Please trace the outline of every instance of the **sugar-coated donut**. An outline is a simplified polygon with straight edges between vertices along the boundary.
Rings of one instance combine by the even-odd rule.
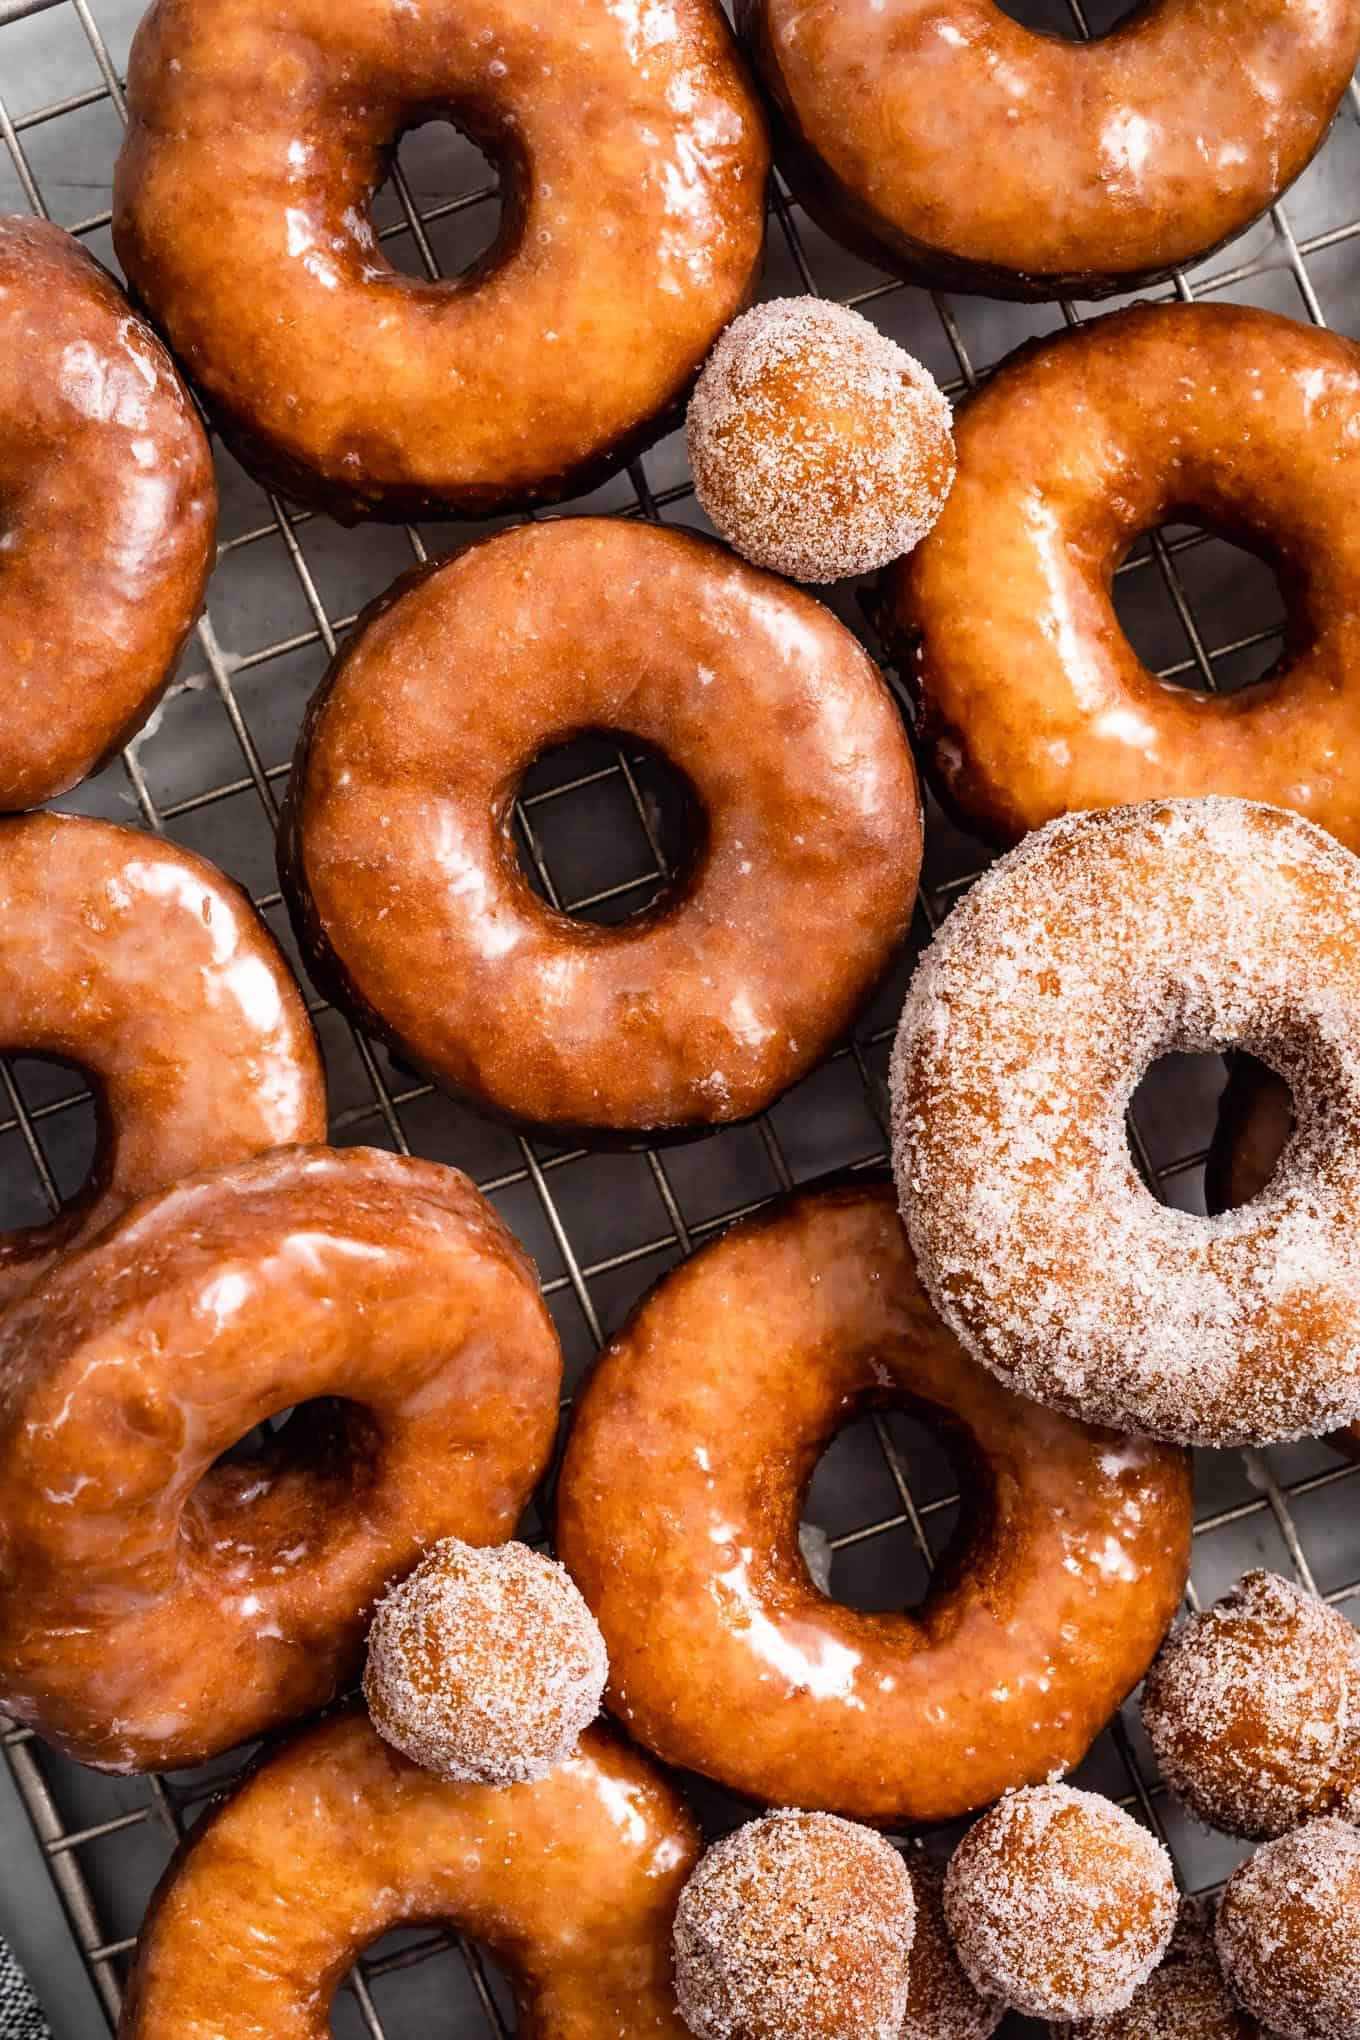
[[[1150,1670],[1141,1697],[1143,1722],[1164,1780],[1198,1818],[1225,1832],[1254,1839],[1281,1834],[1312,1817],[1335,1813],[1360,1824],[1360,1637],[1342,1614],[1286,1579],[1254,1569],[1208,1611],[1194,1617],[1168,1639]]]
[[[670,1132],[751,1116],[812,1067],[847,1026],[887,965],[909,922],[920,859],[920,806],[910,750],[892,697],[859,641],[820,604],[695,534],[607,519],[572,519],[508,530],[403,580],[358,623],[313,701],[299,744],[280,837],[280,876],[312,974],[411,1063],[484,1108],[541,1129]],[[688,866],[649,909],[614,928],[567,917],[534,894],[516,861],[512,801],[525,772],[540,753],[590,729],[623,733],[667,758],[689,785],[697,815]]]
[[[156,836],[91,819],[36,814],[0,820],[0,1042],[8,1050],[76,1065],[94,1085],[98,1118],[96,1154],[87,1184],[52,1221],[0,1234],[0,1305],[34,1283],[58,1254],[83,1245],[135,1199],[196,1171],[234,1163],[273,1146],[325,1138],[326,1102],[321,1062],[302,998],[276,943],[242,890],[207,861]]]
[[[826,1813],[780,1809],[733,1831],[707,1851],[681,1891],[674,1927],[676,1993],[684,2023],[699,2040],[898,2040],[905,2010],[915,1914],[912,1882],[898,1852],[871,1830]]]
[[[324,1704],[359,1667],[369,1606],[383,1585],[444,1534],[486,1544],[508,1536],[548,1456],[555,1427],[561,1351],[527,1259],[487,1202],[457,1171],[372,1150],[292,1149],[189,1181],[142,1202],[79,1254],[69,1256],[0,1320],[0,1707],[79,1760],[115,1772],[188,1765]],[[248,1457],[217,1462],[257,1425],[296,1404],[304,1407]]]
[[[1183,1899],[1170,1947],[1160,1964],[1135,1993],[1127,2007],[1096,2019],[1056,2023],[1050,2027],[1051,2040],[1264,2040],[1256,2023],[1233,2001],[1223,1977],[1214,1946],[1214,1907],[1212,1901]]]
[[[506,1786],[540,1778],[570,1755],[581,1733],[598,1714],[608,1669],[604,1642],[584,1600],[563,1567],[520,1542],[477,1548],[452,1537],[443,1539],[378,1603],[370,1631],[363,1690],[377,1732],[415,1762],[452,1781]]]
[[[1237,795],[1297,809],[1360,850],[1360,615],[1350,597],[1360,578],[1360,536],[1349,510],[1360,487],[1360,348],[1348,339],[1250,306],[1202,304],[1135,307],[1020,349],[957,415],[958,477],[938,523],[919,549],[885,577],[879,622],[918,698],[926,768],[943,799],[974,831],[1006,844],[1062,812],[1172,796]],[[1269,676],[1232,694],[1216,695],[1163,683],[1141,661],[1116,617],[1112,573],[1143,532],[1188,512],[1277,566],[1288,614],[1283,655]]]
[[[950,406],[927,369],[858,313],[828,300],[809,296],[764,301],[732,322],[706,362],[686,415],[687,445],[699,503],[724,538],[749,561],[800,581],[828,582],[882,568],[917,545],[938,516],[954,475]]]
[[[1271,1178],[1295,1129],[1293,1102],[1288,1084],[1272,1070],[1248,1057],[1233,1057],[1205,1167],[1205,1199],[1211,1214],[1243,1205],[1259,1195]],[[1360,1425],[1359,1421],[1331,1435],[1329,1442],[1345,1456],[1360,1458]]]
[[[213,557],[217,492],[209,447],[190,398],[163,346],[107,273],[70,235],[43,219],[0,216],[0,662],[7,702],[0,732],[0,810],[32,808],[66,791],[105,762],[152,714],[199,612]]]
[[[1244,801],[1168,801],[1066,817],[1038,832],[989,871],[952,913],[919,966],[906,1001],[892,1062],[894,1160],[902,1206],[927,1290],[966,1348],[1019,1392],[1086,1419],[1204,1445],[1259,1444],[1323,1433],[1360,1416],[1360,864],[1319,828],[1294,814]],[[1125,1128],[1125,1109],[1146,1068],[1163,1053],[1234,1046],[1262,1057],[1289,1077],[1298,1106],[1299,1130],[1271,1184],[1253,1203],[1210,1220],[1161,1205],[1136,1175]]]
[[[822,1808],[886,1825],[949,1820],[1077,1763],[1146,1668],[1174,1613],[1187,1574],[1191,1517],[1189,1463],[1180,1452],[1071,1423],[1009,1394],[959,1350],[922,1293],[888,1185],[866,1184],[797,1197],[737,1226],[665,1277],[606,1348],[578,1403],[558,1490],[558,1549],[600,1621],[611,1658],[607,1703],[630,1733],[662,1757],[761,1802]],[[859,1410],[910,1406],[958,1451],[963,1523],[919,1610],[874,1614],[835,1603],[815,1588],[797,1547],[800,1506],[820,1453]]]
[[[1178,1908],[1173,1867],[1166,1851],[1151,1832],[1107,1799],[1056,1782],[1008,1794],[968,1832],[949,1861],[943,1892],[945,1916],[959,1959],[977,1987],[1027,2015],[1069,2021],[1103,2016],[1124,2009],[1163,1957],[1172,1937]]]
[[[949,1936],[943,1908],[943,1870],[917,1850],[906,1857],[915,1903],[915,1923],[910,1955],[907,1999],[900,2031],[900,2040],[988,2040],[1006,2013],[1003,2000],[981,1994],[960,1964]]]
[[[236,1787],[179,1847],[150,1904],[129,1982],[120,2040],[256,2040],[264,2034],[298,2040],[328,2040],[331,2001],[352,1960],[389,1929],[441,1920],[484,1942],[508,1970],[517,1999],[521,2040],[687,2040],[671,1983],[671,1927],[678,1892],[698,1853],[698,1831],[679,1793],[642,1758],[599,1728],[588,1730],[574,1756],[541,1781],[503,1789],[441,1782],[391,1750],[361,1714],[345,1712],[302,1732]]]
[[[603,0],[301,0],[156,0],[134,39],[128,78],[129,131],[113,177],[114,239],[121,262],[246,464],[265,479],[342,517],[474,514],[573,495],[594,484],[662,431],[714,339],[751,291],[762,258],[767,144],[762,116],[717,0],[670,0],[644,9]],[[403,130],[441,116],[457,121],[498,165],[504,208],[497,242],[464,277],[430,283],[396,271],[373,232],[369,209]]]
[[[1178,0],[1142,0],[1103,37],[1079,42],[1023,26],[996,0],[737,0],[739,21],[782,120],[781,164],[797,194],[827,230],[882,265],[938,287],[1020,299],[1088,298],[1133,288],[1210,253],[1272,205],[1320,145],[1360,55],[1360,6],[1349,0]]]
[[[1360,1830],[1340,1818],[1317,1819],[1262,1847],[1233,1873],[1224,1889],[1217,1918],[1216,1950],[1231,1992],[1275,2040],[1360,2040]]]

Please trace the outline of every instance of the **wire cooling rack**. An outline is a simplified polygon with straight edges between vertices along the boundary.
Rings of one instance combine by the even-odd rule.
[[[473,1175],[535,1255],[567,1355],[569,1389],[636,1297],[667,1268],[738,1214],[828,1171],[882,1166],[890,1034],[914,954],[987,857],[931,805],[920,906],[908,951],[848,1041],[760,1121],[655,1154],[551,1148],[479,1122],[403,1070],[316,999],[311,1003],[327,1060],[335,1141],[372,1143],[453,1162]],[[449,552],[483,526],[344,529],[265,494],[220,450],[221,542],[206,615],[159,715],[116,764],[61,805],[141,824],[204,852],[244,882],[291,954],[273,867],[273,825],[302,708],[357,610],[412,561]],[[59,1758],[26,1730],[1,1737],[17,1799],[0,1765],[0,1892],[24,1879],[30,1914],[57,1895],[37,1985],[62,2015],[59,2040],[88,2040],[114,2020],[143,1904],[175,1840],[235,1769],[235,1760],[164,1778],[107,1780]],[[113,267],[107,196],[124,111],[122,71],[141,0],[0,0],[0,210],[47,212]],[[1275,1566],[1360,1616],[1360,1472],[1315,1446],[1199,1457],[1193,1601],[1213,1599],[1251,1562]],[[931,1438],[910,1420],[891,1416],[860,1423],[837,1440],[818,1469],[807,1513],[829,1538],[836,1593],[871,1608],[917,1599],[956,1519],[954,1475]],[[520,801],[521,854],[544,894],[571,911],[617,920],[644,904],[664,878],[665,806],[645,762],[604,741],[576,745],[536,766]],[[1233,688],[1263,671],[1280,648],[1280,597],[1268,569],[1215,537],[1182,526],[1140,542],[1115,583],[1119,612],[1141,655],[1166,677],[1199,688]],[[1360,315],[1360,102],[1353,88],[1323,153],[1282,205],[1226,252],[1154,295],[1237,299],[1357,331]],[[816,290],[857,307],[927,363],[956,398],[1023,338],[1082,318],[1080,305],[1025,307],[926,293],[891,280],[834,246],[775,188],[764,295]],[[425,1929],[392,1936],[367,1953],[336,2000],[335,2034],[405,2040],[441,2025],[507,2034],[514,2011],[496,1967],[453,1934]],[[456,274],[491,238],[499,211],[495,182],[477,151],[445,123],[408,135],[374,214],[390,258],[417,275]],[[18,1057],[0,1065],[0,1226],[36,1222],[82,1182],[94,1141],[90,1097],[69,1072]],[[1176,1057],[1158,1066],[1135,1100],[1130,1137],[1149,1180],[1167,1201],[1202,1211],[1202,1163],[1224,1070],[1216,1057]],[[1187,1889],[1213,1888],[1239,1858],[1238,1846],[1193,1827],[1164,1792],[1129,1708],[1082,1767],[1081,1780],[1135,1807],[1168,1841]],[[678,432],[572,510],[700,525]],[[1076,0],[1007,0],[1007,11],[1058,34],[1100,32],[1123,8],[1082,11]],[[714,1830],[741,1816],[719,1794],[696,1784],[695,1801]],[[852,586],[829,599],[873,647]]]

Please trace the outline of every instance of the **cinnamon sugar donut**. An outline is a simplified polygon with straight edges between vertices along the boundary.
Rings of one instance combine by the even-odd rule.
[[[561,1351],[526,1258],[489,1205],[459,1172],[381,1152],[294,1148],[189,1181],[142,1202],[79,1254],[68,1257],[0,1320],[0,1707],[88,1765],[124,1772],[191,1764],[323,1704],[359,1669],[368,1608],[381,1587],[442,1535],[492,1543],[509,1534],[548,1455],[556,1423]],[[220,1458],[256,1426],[293,1405],[304,1406],[248,1457]]]
[[[943,799],[976,833],[1007,844],[1062,812],[1159,798],[1217,794],[1256,798],[1305,813],[1353,849],[1360,849],[1360,614],[1351,596],[1360,579],[1360,535],[1351,509],[1360,488],[1360,348],[1347,339],[1250,306],[1140,305],[1020,349],[957,415],[958,476],[941,516],[922,546],[885,576],[879,622],[917,696],[926,768]],[[1162,683],[1133,650],[1114,611],[1113,571],[1143,532],[1187,514],[1276,564],[1287,611],[1284,652],[1270,675],[1227,696]]]
[[[1225,1832],[1254,1839],[1279,1835],[1310,1818],[1334,1813],[1360,1823],[1360,1637],[1341,1613],[1288,1580],[1259,1569],[1246,1572],[1230,1593],[1170,1636],[1150,1670],[1141,1695],[1142,1719],[1164,1780],[1197,1818]]]
[[[913,1886],[899,1853],[872,1830],[824,1813],[781,1808],[728,1834],[707,1851],[681,1891],[674,1928],[676,1994],[686,2026],[700,2040],[898,2040],[904,2013],[915,1922]]]
[[[134,1961],[120,2033],[123,2040],[255,2040],[262,2034],[328,2040],[331,1999],[354,1958],[389,1929],[438,1920],[484,1942],[509,1972],[517,2001],[520,2040],[687,2040],[670,1983],[670,1932],[678,1892],[699,1851],[697,1829],[678,1792],[639,1755],[596,1727],[588,1730],[573,1758],[540,1781],[503,1790],[438,1781],[388,1748],[361,1714],[347,1712],[307,1729],[245,1778],[181,1845],[151,1902]]]
[[[1231,1875],[1223,1893],[1216,1925],[1217,1952],[1231,1992],[1274,2040],[1360,2040],[1360,1830],[1341,1819],[1317,1819],[1262,1847]]]
[[[783,124],[781,164],[803,203],[832,233],[882,265],[938,287],[1023,299],[1088,298],[1132,289],[1209,254],[1274,203],[1319,147],[1360,54],[1360,9],[1355,0],[1239,0],[1228,10],[1213,0],[1142,0],[1104,36],[1082,43],[1022,26],[995,0],[738,0],[738,17]]]
[[[452,1781],[505,1786],[541,1778],[570,1755],[581,1733],[597,1716],[608,1669],[603,1639],[579,1591],[562,1566],[518,1541],[480,1549],[445,1537],[378,1604],[371,1628],[362,1690],[377,1732],[415,1762]]]
[[[0,1045],[7,1051],[70,1062],[92,1080],[99,1133],[90,1176],[81,1191],[49,1222],[0,1234],[0,1304],[9,1301],[41,1276],[57,1255],[85,1244],[135,1199],[198,1170],[232,1164],[273,1146],[325,1138],[326,1104],[321,1062],[301,995],[273,939],[242,890],[205,860],[159,837],[90,819],[37,814],[0,820]]]
[[[943,1870],[916,1850],[906,1857],[915,1903],[915,1925],[910,1955],[907,1999],[899,2040],[989,2040],[1006,2013],[1003,2001],[979,1991],[960,1964],[948,1932],[943,1909]],[[1187,2036],[1187,2040],[1201,2040],[1201,2036]]]
[[[1259,1195],[1271,1178],[1295,1129],[1293,1102],[1288,1084],[1274,1071],[1248,1057],[1233,1057],[1205,1167],[1205,1194],[1208,1210],[1213,1214],[1245,1204]],[[1359,1421],[1332,1434],[1328,1442],[1346,1456],[1360,1458],[1360,1425]]]
[[[359,621],[313,701],[298,746],[280,837],[280,877],[312,975],[411,1063],[484,1109],[559,1134],[583,1128],[622,1136],[681,1131],[753,1115],[814,1066],[853,1019],[907,931],[921,856],[920,807],[910,751],[892,698],[861,644],[820,604],[692,533],[611,520],[575,519],[511,529],[402,580]],[[512,834],[514,794],[540,753],[590,730],[627,734],[671,762],[690,789],[697,818],[687,866],[649,908],[614,928],[571,918],[536,897],[519,867]]]
[[[0,216],[0,669],[5,675],[6,712],[0,730],[0,810],[32,808],[62,793],[99,768],[147,719],[168,681],[197,616],[214,556],[216,491],[210,452],[192,403],[165,349],[103,268],[70,236],[46,220]]]
[[[902,1204],[927,1290],[968,1351],[1017,1391],[1085,1419],[1200,1444],[1260,1444],[1322,1433],[1360,1414],[1360,864],[1319,828],[1295,815],[1249,802],[1169,801],[1065,817],[1037,833],[991,869],[952,913],[916,971],[892,1060],[894,1162]],[[1277,1066],[1293,1085],[1300,1125],[1279,1171],[1253,1203],[1210,1220],[1161,1205],[1135,1174],[1124,1113],[1144,1070],[1163,1053],[1240,1046]]]
[[[1257,2025],[1230,1997],[1214,1948],[1214,1907],[1212,1901],[1183,1899],[1173,1937],[1165,1957],[1124,2009],[1094,2019],[1054,2022],[1050,2028],[1051,2040],[1266,2040]]]
[[[1173,1866],[1166,1851],[1153,1834],[1108,1799],[1055,1782],[1008,1794],[967,1833],[949,1862],[943,1892],[945,1916],[959,1959],[976,1987],[1027,2015],[1070,2021],[1101,2017],[1125,2009],[1160,1961],[1172,1937],[1178,1910]]]
[[[717,1],[506,0],[155,0],[133,43],[128,80],[129,130],[113,179],[114,239],[121,262],[246,464],[264,479],[343,518],[472,515],[570,496],[592,486],[662,431],[716,336],[750,294],[762,258],[767,150],[763,119]],[[452,119],[486,150],[502,175],[503,213],[497,241],[463,277],[429,282],[396,271],[375,236],[369,210],[403,131],[432,119]]]
[[[608,1346],[578,1402],[558,1490],[558,1549],[599,1620],[611,1656],[607,1706],[647,1748],[759,1802],[824,1808],[884,1825],[943,1821],[983,1806],[1012,1784],[1040,1780],[1075,1765],[1143,1672],[1175,1611],[1188,1569],[1191,1512],[1189,1463],[1181,1452],[1073,1424],[1009,1394],[962,1354],[921,1291],[888,1185],[861,1185],[795,1198],[737,1226],[665,1277]],[[799,1510],[817,1459],[833,1435],[864,1409],[905,1405],[939,1428],[961,1465],[963,1522],[919,1610],[876,1614],[837,1604],[815,1589],[798,1551]]]

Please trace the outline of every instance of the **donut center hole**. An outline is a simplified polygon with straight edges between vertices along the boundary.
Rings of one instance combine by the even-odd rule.
[[[17,1054],[8,1060],[0,1097],[0,1238],[15,1253],[59,1243],[60,1233],[98,1189],[99,1123],[95,1081],[78,1067],[54,1058]]]
[[[959,1495],[965,1476],[963,1446],[949,1436],[945,1423],[911,1408],[895,1406],[859,1414],[838,1431],[819,1457],[804,1499],[798,1544],[816,1587],[839,1604],[868,1613],[916,1612],[928,1598],[940,1562],[966,1563],[968,1539],[959,1540]]]
[[[513,2035],[516,2025],[515,1995],[505,1970],[485,1943],[468,1939],[440,1921],[411,1921],[365,1945],[354,1965],[385,2033],[483,2033],[490,2029]],[[333,2040],[371,2040],[376,2028],[356,1989],[353,1970],[341,1983],[331,2002],[328,2029]]]
[[[274,1411],[224,1449],[200,1478],[182,1518],[183,1533],[193,1542],[218,1547],[236,1537],[247,1538],[258,1554],[295,1564],[320,1542],[333,1509],[349,1510],[379,1479],[382,1438],[377,1418],[363,1406],[340,1397],[321,1397]]]
[[[618,926],[665,909],[681,898],[707,843],[707,825],[703,805],[687,776],[658,750],[623,732],[592,731],[546,748],[532,762],[519,787],[513,818],[513,844],[520,872],[536,895],[565,915],[602,926]]]
[[[1165,684],[1199,693],[1230,695],[1263,680],[1282,659],[1288,628],[1288,611],[1276,564],[1187,515],[1140,536],[1116,571],[1111,592],[1116,616],[1137,657]]]
[[[1069,40],[1084,40],[1106,34],[1135,9],[1142,0],[1076,0],[1015,0],[995,0],[999,11],[1020,25],[1037,33]]]
[[[437,114],[413,124],[399,136],[388,174],[371,201],[370,213],[385,258],[399,272],[424,283],[472,281],[491,270],[503,256],[506,229],[506,181],[501,167],[451,114]]]
[[[1263,1191],[1273,1177],[1293,1124],[1293,1098],[1285,1081],[1245,1052],[1234,1051],[1229,1063],[1213,1052],[1174,1052],[1158,1057],[1145,1072],[1131,1098],[1125,1122],[1132,1161],[1151,1193],[1165,1205],[1202,1216],[1241,1207]]]

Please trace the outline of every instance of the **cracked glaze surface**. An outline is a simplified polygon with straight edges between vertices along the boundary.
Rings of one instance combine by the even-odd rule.
[[[993,0],[738,0],[739,19],[783,120],[782,161],[809,208],[835,233],[883,264],[945,287],[1034,300],[1124,290],[1206,255],[1262,213],[1303,169],[1325,135],[1360,52],[1360,0],[1146,0],[1106,35],[1087,43],[1035,32],[1012,20]]]
[[[878,671],[849,630],[813,599],[694,534],[611,520],[569,519],[507,531],[403,580],[368,612],[331,667],[301,736],[281,831],[281,880],[314,975],[435,1080],[527,1125],[634,1132],[681,1129],[750,1116],[812,1067],[851,1021],[909,925],[921,850],[920,799],[900,715]],[[625,733],[656,749],[684,776],[705,816],[688,870],[653,907],[614,928],[568,917],[543,904],[520,872],[512,837],[513,800],[527,767],[547,749],[592,730]]]
[[[49,1057],[74,1065],[92,1081],[97,1099],[97,1146],[89,1181],[52,1222],[0,1234],[0,1305],[30,1286],[61,1252],[84,1244],[133,1200],[196,1171],[234,1163],[281,1144],[325,1138],[326,1102],[321,1062],[302,997],[274,940],[243,890],[205,860],[157,836],[86,818],[42,814],[0,820],[0,1046],[7,1052]]]
[[[0,810],[32,808],[64,792],[99,767],[150,716],[196,619],[213,559],[217,495],[208,445],[187,392],[161,344],[104,270],[66,232],[42,219],[0,217],[0,672],[4,673],[5,713],[0,729]]]
[[[500,1788],[446,1783],[420,1770],[382,1743],[362,1714],[346,1712],[305,1731],[241,1783],[180,1847],[153,1899],[132,1972],[120,2040],[328,2040],[330,2000],[354,1957],[386,1931],[405,1924],[450,1923],[486,1944],[511,1973],[524,2040],[617,2040],[621,2034],[686,2040],[671,1986],[671,1926],[679,1891],[699,1853],[698,1829],[677,1791],[639,1754],[596,1725],[586,1731],[572,1757],[536,1783]]]
[[[130,128],[114,177],[114,235],[121,262],[248,464],[292,493],[346,516],[476,513],[579,493],[662,430],[715,338],[752,290],[762,254],[768,153],[763,118],[716,0],[345,0],[156,0],[135,39],[129,71]],[[395,271],[374,235],[368,208],[404,128],[452,117],[502,169],[502,227],[494,248],[461,279],[428,282]]]
[[[802,1196],[734,1229],[665,1278],[606,1349],[578,1404],[559,1489],[558,1549],[602,1624],[610,1656],[609,1708],[657,1755],[763,1802],[825,1808],[886,1824],[946,1821],[1075,1764],[1145,1670],[1175,1611],[1189,1564],[1190,1466],[1184,1453],[1062,1419],[1012,1395],[967,1359],[927,1304],[887,1185]],[[832,1602],[815,1589],[797,1552],[799,1508],[818,1457],[834,1433],[867,1406],[912,1406],[956,1443],[964,1505],[962,1528],[919,1611],[871,1614]]]
[[[1360,481],[1360,348],[1343,338],[1252,307],[1201,304],[1132,307],[1074,333],[1022,348],[955,420],[960,472],[940,520],[919,549],[885,576],[881,622],[909,670],[920,704],[926,767],[943,798],[980,834],[1008,843],[1063,812],[1176,796],[1231,794],[1297,810],[1360,850],[1360,531],[1352,511]],[[1276,564],[1288,614],[1283,656],[1271,675],[1228,696],[1163,683],[1141,663],[1118,621],[1111,596],[1112,573],[1140,534],[1187,513]]]
[[[290,1148],[147,1198],[81,1254],[69,1257],[0,1323],[0,1707],[85,1763],[128,1772],[190,1764],[325,1704],[359,1668],[368,1609],[381,1588],[443,1535],[489,1544],[510,1535],[552,1446],[561,1351],[527,1258],[479,1192],[457,1171],[368,1149]],[[293,1405],[309,1405],[248,1458],[215,1463],[257,1425]]]

